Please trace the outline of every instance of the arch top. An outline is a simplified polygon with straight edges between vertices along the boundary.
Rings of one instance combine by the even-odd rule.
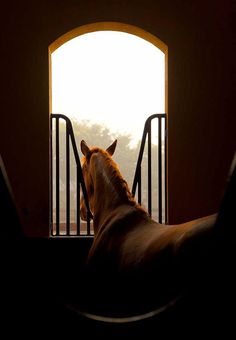
[[[100,31],[118,31],[135,35],[151,43],[161,50],[166,55],[168,51],[167,45],[154,35],[143,29],[133,25],[117,22],[96,22],[98,23],[93,23],[80,26],[66,33],[54,41],[49,47],[49,52],[52,53],[58,48],[68,41],[79,36],[84,34],[89,33]]]

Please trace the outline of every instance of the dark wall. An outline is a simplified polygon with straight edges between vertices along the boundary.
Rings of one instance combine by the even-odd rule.
[[[101,21],[117,21],[138,26],[150,32],[166,43],[169,49],[169,75],[168,79],[169,115],[169,128],[168,133],[169,143],[168,172],[169,194],[169,223],[178,223],[217,211],[225,183],[229,167],[236,145],[235,130],[236,122],[233,101],[235,86],[233,82],[233,9],[231,0],[218,1],[122,0],[100,0],[34,1],[9,1],[2,12],[1,25],[1,120],[0,141],[1,151],[20,210],[26,233],[33,235],[48,234],[49,208],[49,113],[48,46],[61,35],[81,25]]]

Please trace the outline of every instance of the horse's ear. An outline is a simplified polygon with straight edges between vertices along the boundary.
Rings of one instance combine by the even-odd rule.
[[[84,140],[82,140],[81,143],[81,150],[84,156],[89,157],[91,152],[90,151],[89,147],[88,146]]]
[[[114,153],[116,148],[117,142],[117,140],[116,140],[105,150],[112,156]]]

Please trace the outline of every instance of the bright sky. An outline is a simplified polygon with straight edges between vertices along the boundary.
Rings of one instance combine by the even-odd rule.
[[[144,124],[147,117],[154,113],[165,113],[165,54],[155,46],[143,39],[131,34],[113,31],[98,31],[81,35],[67,42],[52,53],[52,113],[62,113],[70,117],[80,120],[86,120],[105,125],[114,133],[127,133],[132,136],[133,144],[141,138]]]

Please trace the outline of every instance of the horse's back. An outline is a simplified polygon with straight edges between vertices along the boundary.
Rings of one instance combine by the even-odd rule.
[[[211,234],[215,217],[210,217],[179,225],[172,226],[159,224],[148,217],[144,214],[131,209],[128,215],[121,219],[117,218],[95,238],[88,262],[92,277],[100,278],[98,284],[101,296],[94,296],[94,303],[100,306],[102,304],[105,311],[120,313],[125,310],[127,315],[133,312],[144,312],[171,303],[183,293],[181,289],[195,280],[193,273],[197,273],[196,267],[197,259],[200,266],[200,257],[204,263],[202,242],[205,242],[206,236]],[[102,300],[96,303],[95,299]]]

